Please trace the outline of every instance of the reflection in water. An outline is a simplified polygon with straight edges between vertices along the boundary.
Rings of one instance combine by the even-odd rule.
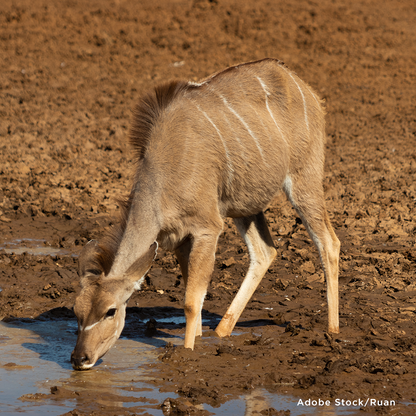
[[[252,390],[249,394],[245,396],[245,411],[244,416],[250,416],[258,414],[266,408],[267,409],[271,407],[268,398],[264,397],[263,389],[255,388],[257,389]]]

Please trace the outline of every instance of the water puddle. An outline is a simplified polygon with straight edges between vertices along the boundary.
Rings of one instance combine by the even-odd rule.
[[[5,254],[13,254],[20,255],[26,253],[32,255],[48,255],[52,256],[57,255],[69,255],[70,251],[65,249],[60,248],[52,247],[45,245],[46,240],[42,239],[16,239],[9,241],[7,241],[0,245],[0,250],[4,250]]]
[[[166,341],[150,338],[139,340],[121,339],[116,345],[93,370],[85,372],[77,372],[72,369],[69,358],[76,341],[76,321],[64,321],[42,322],[34,321],[30,323],[20,322],[9,324],[0,322],[0,411],[1,415],[21,413],[32,415],[56,415],[64,413],[75,408],[82,408],[89,393],[93,392],[103,406],[119,407],[140,406],[142,401],[147,402],[143,405],[151,415],[161,414],[160,408],[152,409],[165,399],[167,394],[161,394],[145,381],[149,379],[139,367],[156,359],[156,347],[163,346]],[[42,394],[50,395],[51,391],[59,392],[60,400],[42,400]]]
[[[145,365],[156,361],[160,351],[156,348],[164,346],[168,340],[179,346],[183,343],[183,338],[144,338],[128,339],[122,338],[92,370],[84,372],[74,372],[68,359],[76,341],[76,320],[33,321],[0,322],[0,414],[5,415],[14,415],[20,413],[27,415],[60,415],[74,409],[83,410],[90,409],[92,400],[96,407],[117,413],[117,409],[128,410],[137,414],[142,414],[162,416],[161,404],[167,397],[176,398],[175,394],[159,392],[151,383]],[[243,415],[248,416],[256,414],[267,406],[280,410],[291,410],[291,416],[301,415],[346,415],[359,409],[336,407],[321,408],[297,406],[297,399],[293,397],[277,395],[264,389],[257,389],[249,394],[228,402],[217,409],[205,404],[200,407],[216,415],[228,416]],[[183,317],[167,317],[165,321],[182,322]]]

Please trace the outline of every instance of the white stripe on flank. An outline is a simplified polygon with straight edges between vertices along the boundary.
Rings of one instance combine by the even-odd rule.
[[[259,113],[255,106],[248,102],[248,104],[252,112],[255,113],[257,120],[261,125],[262,128],[264,132],[270,131],[270,130],[265,124],[263,121],[263,119],[259,114]],[[273,138],[268,135],[270,143],[271,141],[272,143]]]
[[[311,89],[309,86],[307,86],[309,91],[317,103],[320,109],[322,106],[318,99],[315,95],[315,94]]]
[[[246,163],[247,163],[246,156],[244,150],[244,144],[243,144],[237,134],[236,136],[234,136],[237,141],[241,147],[242,149],[243,154],[242,157],[245,162]],[[230,130],[234,132],[234,130],[232,126],[231,125],[229,118],[223,112],[223,116]]]
[[[301,94],[303,101],[304,109],[305,123],[308,131],[309,133],[309,126],[307,113],[306,102],[303,92],[299,85],[293,76],[290,71],[283,66],[281,66],[289,75],[295,83],[299,90]]]
[[[269,92],[267,87],[260,77],[256,77],[260,83],[266,95],[266,106],[269,113],[274,122],[282,137],[285,142],[287,143],[282,131],[276,121],[273,115],[269,106],[268,96],[272,94]]]
[[[220,138],[223,145],[227,161],[227,166],[229,174],[228,184],[229,183],[230,185],[233,179],[233,174],[234,170],[232,162],[230,156],[228,148],[227,149],[226,143],[219,129],[218,128],[205,111],[202,110],[198,104],[195,104],[200,112],[202,112],[202,113],[215,129],[217,133]]]
[[[263,159],[264,159],[263,154],[263,152],[259,144],[258,140],[253,133],[246,122],[244,120],[229,104],[225,97],[220,94],[219,95],[219,96],[227,107],[239,120],[247,130],[254,140],[262,158]]]
[[[188,85],[199,87],[205,84],[207,82],[205,81],[201,82],[197,83],[199,82],[188,81]]]

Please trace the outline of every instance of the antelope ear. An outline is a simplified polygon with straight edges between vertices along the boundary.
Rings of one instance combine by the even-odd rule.
[[[90,240],[84,247],[81,252],[79,256],[78,263],[78,272],[80,277],[85,276],[89,270],[97,269],[97,265],[95,261],[95,256],[99,251],[99,246],[97,240]]]
[[[126,277],[132,280],[136,281],[141,278],[147,273],[150,268],[153,261],[156,258],[158,246],[158,243],[155,241],[144,254],[133,263],[128,269],[125,274]]]

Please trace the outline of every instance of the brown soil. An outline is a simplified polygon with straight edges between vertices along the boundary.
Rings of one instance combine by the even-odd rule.
[[[138,96],[159,82],[173,78],[198,79],[232,64],[271,56],[282,60],[327,100],[326,199],[332,222],[342,244],[340,271],[341,333],[337,336],[326,335],[326,292],[317,252],[284,196],[279,197],[266,212],[279,253],[236,327],[245,334],[218,341],[214,336],[200,340],[193,352],[168,345],[154,371],[155,383],[168,391],[177,391],[192,404],[206,402],[216,405],[227,399],[226,394],[246,392],[258,386],[306,398],[341,399],[373,398],[396,401],[397,407],[380,406],[369,410],[383,414],[414,414],[416,375],[416,285],[414,280],[416,256],[416,105],[414,87],[416,83],[416,12],[414,1],[334,0],[285,2],[221,0],[88,1],[4,0],[0,6],[0,247],[16,239],[42,239],[44,245],[68,250],[56,256],[11,255],[0,250],[0,318],[57,318],[70,313],[78,287],[76,256],[87,240],[102,236],[118,209],[117,196],[127,195],[133,164],[127,138],[131,111]],[[238,289],[248,265],[246,248],[229,222],[218,247],[216,267],[203,312],[213,328]],[[131,317],[157,317],[163,312],[182,308],[183,288],[177,263],[172,254],[161,252],[141,292],[134,295],[129,304]],[[156,331],[184,334],[184,328],[156,323]],[[145,325],[131,318],[125,333],[147,330]]]

